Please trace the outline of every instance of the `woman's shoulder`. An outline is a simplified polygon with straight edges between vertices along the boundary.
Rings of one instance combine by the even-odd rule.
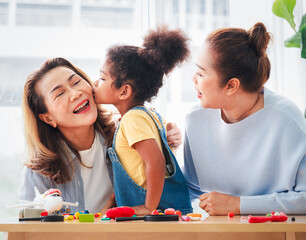
[[[189,111],[186,115],[186,120],[188,121],[194,119],[201,119],[202,117],[206,117],[214,113],[217,113],[218,110],[216,109],[204,108],[199,104],[201,103],[197,103],[193,105],[192,106]]]
[[[50,178],[43,175],[42,174],[32,170],[32,169],[26,166],[25,165],[22,171],[22,180],[25,185],[32,186],[35,184],[39,186],[51,186],[52,184],[52,182]]]
[[[265,107],[266,111],[270,111],[279,118],[288,122],[295,124],[306,133],[306,121],[301,111],[295,103],[289,99],[283,96],[277,94],[268,89],[265,88]]]

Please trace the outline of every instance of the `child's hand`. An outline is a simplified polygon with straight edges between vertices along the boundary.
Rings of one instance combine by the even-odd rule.
[[[167,131],[167,141],[169,146],[174,148],[178,148],[182,143],[182,138],[180,130],[176,125],[175,123],[167,123],[167,127],[166,125]]]
[[[140,216],[150,215],[151,212],[143,205],[141,205],[132,207],[135,211],[135,215]]]
[[[116,206],[115,194],[112,194],[107,202],[102,208],[100,212],[101,212],[101,216],[105,215],[106,211],[110,208],[112,208]]]

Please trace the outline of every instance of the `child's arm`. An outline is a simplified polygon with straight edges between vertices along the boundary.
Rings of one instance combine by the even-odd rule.
[[[148,139],[136,143],[133,145],[136,150],[139,154],[145,163],[146,169],[145,171],[146,175],[147,191],[145,203],[144,205],[133,207],[136,215],[145,215],[150,214],[153,210],[157,208],[162,194],[164,184],[165,172],[165,160],[164,156],[159,147],[155,139]]]

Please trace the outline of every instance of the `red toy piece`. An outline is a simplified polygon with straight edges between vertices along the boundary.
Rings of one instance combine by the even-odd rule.
[[[228,213],[228,217],[230,218],[234,217],[234,213],[233,212],[229,212],[231,213]]]
[[[41,213],[42,218],[44,216],[48,216],[48,212],[46,211],[45,211]]]
[[[179,215],[180,218],[182,215],[181,211],[178,210],[174,212],[174,215]]]
[[[151,215],[159,215],[159,212],[157,210],[153,210],[151,213]]]
[[[276,222],[286,221],[288,217],[286,216],[288,215],[273,215],[268,217],[266,216],[254,216],[250,215],[248,218],[248,222],[251,223],[260,223],[269,221]]]
[[[109,218],[115,219],[117,217],[132,217],[135,213],[134,209],[133,209],[129,207],[114,207],[116,208],[112,208],[106,211],[106,216]]]
[[[175,209],[171,208],[167,208],[169,209],[165,209],[164,212],[165,215],[174,215],[175,211]]]

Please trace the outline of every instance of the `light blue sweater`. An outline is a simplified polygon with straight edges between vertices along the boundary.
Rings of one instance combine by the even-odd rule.
[[[296,106],[289,100],[272,92],[265,88],[264,93],[264,108],[241,121],[233,124],[227,124],[221,118],[221,109],[205,109],[200,106],[195,106],[186,118],[186,127],[184,149],[184,174],[190,190],[191,198],[198,198],[202,193],[215,191],[235,196],[240,196],[240,214],[264,214],[274,211],[281,211],[288,214],[306,214],[306,122],[302,114]]]

